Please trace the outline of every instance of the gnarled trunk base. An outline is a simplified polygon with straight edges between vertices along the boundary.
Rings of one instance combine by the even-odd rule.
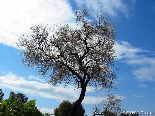
[[[70,116],[76,116],[76,111],[77,109],[80,105],[84,98],[86,90],[86,85],[83,85],[82,88],[80,96],[78,100],[73,104],[70,114]]]

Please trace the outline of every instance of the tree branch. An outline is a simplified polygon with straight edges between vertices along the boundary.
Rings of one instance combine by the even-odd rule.
[[[86,46],[86,50],[82,56],[80,57],[80,61],[82,61],[87,53],[90,51],[89,47],[86,45],[88,44],[86,40],[86,39],[85,37],[84,43]]]
[[[68,70],[72,72],[72,74],[77,76],[81,81],[82,79],[82,77],[70,67],[66,64],[63,63],[64,66],[68,68]]]

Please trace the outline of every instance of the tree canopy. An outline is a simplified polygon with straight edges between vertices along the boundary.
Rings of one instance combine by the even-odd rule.
[[[22,93],[17,93],[17,94],[12,91],[11,93],[10,91],[9,100],[10,98],[13,99],[20,99],[23,104],[27,103],[28,101],[28,97],[26,97],[26,95]]]
[[[7,99],[0,101],[0,116],[37,116],[35,115],[39,116],[43,116],[43,114],[39,111],[35,105],[35,100],[27,101],[24,103],[23,104],[23,99],[21,99],[21,97],[26,98],[24,97],[28,98],[23,94],[21,93],[15,94],[14,92],[10,92],[10,94],[9,99]],[[22,95],[20,98],[19,95]],[[17,95],[19,96],[16,96]]]
[[[49,116],[51,115],[47,113],[43,114],[42,114],[36,106],[35,102],[36,100],[32,99],[34,100],[27,101],[27,100],[24,102],[23,103],[23,99],[20,98],[26,98],[28,99],[29,98],[25,96],[27,95],[21,93],[17,93],[17,94],[12,91],[11,93],[10,91],[10,95],[9,98],[4,100],[0,100],[0,116]],[[1,91],[2,93],[2,89],[0,89]]]
[[[74,104],[74,102],[72,103],[66,100],[64,100],[59,106],[59,107],[54,109],[54,115],[57,116],[69,116],[70,112],[71,109],[73,104]],[[82,105],[81,103],[80,105],[77,109],[76,112],[76,116],[84,116],[85,110]]]
[[[113,84],[116,77],[115,71],[113,69],[114,51],[113,47],[115,43],[114,39],[116,34],[115,26],[111,24],[109,20],[108,20],[102,15],[98,15],[94,21],[90,21],[88,18],[89,16],[88,11],[84,9],[79,9],[75,14],[76,18],[76,22],[79,28],[73,28],[68,25],[61,25],[56,28],[54,27],[52,31],[47,29],[46,26],[37,25],[32,27],[32,33],[25,36],[21,36],[19,46],[23,52],[23,63],[27,66],[33,66],[31,67],[37,66],[39,69],[39,73],[46,75],[49,70],[50,72],[50,78],[49,83],[52,83],[54,85],[60,84],[65,81],[65,85],[69,84],[69,83],[73,82],[76,87],[81,89],[81,93],[78,99],[72,107],[71,116],[75,116],[75,112],[77,108],[81,103],[84,98],[86,90],[87,85],[94,86],[96,90],[106,88],[113,88]]]

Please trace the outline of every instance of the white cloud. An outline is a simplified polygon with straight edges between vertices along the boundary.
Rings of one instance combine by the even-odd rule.
[[[114,48],[116,51],[116,53],[114,55],[116,56],[116,60],[118,60],[132,66],[134,66],[135,70],[134,69],[133,73],[139,81],[155,81],[155,58],[150,58],[145,55],[141,55],[140,53],[151,53],[150,51],[144,50],[140,48],[137,48],[132,46],[127,42],[122,41],[120,42],[116,42],[116,46],[115,44]]]
[[[141,66],[149,65],[154,66],[155,66],[155,58],[151,58],[143,57],[145,58],[133,59],[130,60],[126,63],[131,64],[135,64]]]
[[[46,108],[39,108],[38,106],[38,108],[43,114],[47,113],[52,114],[54,114],[54,109],[50,108],[52,109]]]
[[[16,43],[18,43],[19,36],[22,34],[26,34],[30,32],[30,27],[39,24],[44,23],[42,24],[47,24],[50,26],[54,24],[61,23],[62,21],[68,23],[72,26],[75,26],[74,19],[74,14],[70,5],[67,1],[63,0],[13,0],[6,0],[0,3],[0,13],[1,17],[0,22],[1,27],[0,28],[0,43],[17,48],[18,50]],[[98,1],[90,0],[76,0],[79,5],[85,4],[90,10],[90,12],[96,12],[104,11],[111,15],[116,15],[118,10],[124,13],[126,12],[126,5],[121,1],[123,0],[96,0]]]
[[[128,59],[139,58],[139,54],[138,56],[137,53],[142,52],[146,52],[146,51],[139,48],[136,48],[132,46],[127,42],[123,41],[119,42],[116,42],[116,46],[115,44],[114,49],[116,53],[113,55],[115,55],[117,60]]]
[[[138,80],[143,81],[155,81],[155,72],[154,74],[155,70],[155,66],[153,67],[142,67],[133,72],[133,74],[137,76]]]
[[[33,79],[41,82],[46,82],[46,81],[38,77],[32,76],[33,75],[29,76],[29,79]]]
[[[88,104],[92,103],[90,104],[97,104],[102,102],[106,100],[107,100],[107,95],[103,96],[105,97],[101,96],[103,97],[99,96],[85,96],[85,98],[82,103]],[[114,95],[118,98],[120,98],[122,100],[127,97],[124,96],[121,96],[116,94],[112,94]]]
[[[2,0],[0,4],[0,13],[1,17],[0,22],[1,27],[0,28],[0,43],[17,48],[16,42],[17,43],[18,43],[18,39],[20,35],[21,34],[28,33],[30,29],[30,26],[35,26],[33,25],[44,23],[42,24],[47,24],[52,25],[56,23],[59,23],[63,21],[66,22],[70,22],[73,20],[73,16],[74,16],[71,8],[68,2],[63,0],[19,0]]]
[[[78,91],[74,90],[72,89],[74,88],[65,88],[61,86],[55,87],[51,86],[50,84],[37,82],[38,81],[28,81],[23,78],[21,77],[19,78],[17,75],[10,73],[5,76],[1,76],[0,78],[1,82],[0,85],[7,88],[14,90],[22,91],[26,93],[26,94],[30,94],[30,95],[43,97],[47,98],[60,99],[69,99],[74,100],[76,99],[76,95],[78,95]],[[51,91],[56,94],[51,94],[50,95]],[[72,93],[70,94],[68,96],[68,93]],[[22,78],[22,81],[21,79]]]
[[[77,5],[82,6],[86,6],[90,12],[94,14],[99,13],[103,13],[113,16],[117,16],[119,10],[120,13],[121,12],[127,17],[128,14],[126,13],[128,12],[127,8],[127,4],[124,3],[123,0],[75,0],[77,3]]]
[[[146,58],[133,59],[132,61],[132,59],[126,62],[129,64],[132,65],[139,67],[134,71],[133,70],[133,74],[136,75],[137,79],[141,81],[155,81],[155,58],[150,58],[144,57]]]
[[[105,101],[107,97],[99,97],[93,96],[95,97],[91,96],[85,96],[85,98],[82,103],[89,104],[96,104],[101,103],[104,99]]]
[[[68,86],[64,88],[64,86],[60,85],[56,87],[53,87],[52,85],[45,83],[43,83],[35,81],[28,81],[23,78],[24,77],[19,77],[11,72],[6,75],[2,76],[0,76],[0,86],[2,87],[9,88],[9,89],[18,91],[23,92],[28,95],[34,96],[38,96],[48,98],[55,99],[59,101],[68,100],[70,100],[72,102],[78,99],[78,98],[80,94],[80,90],[78,90],[72,85],[68,85]],[[96,97],[92,96],[85,96],[85,98],[83,102],[81,103],[90,104],[96,104],[100,102],[100,100],[106,99],[103,97],[99,97],[101,96]],[[87,93],[93,92],[96,90],[92,87],[87,87]]]

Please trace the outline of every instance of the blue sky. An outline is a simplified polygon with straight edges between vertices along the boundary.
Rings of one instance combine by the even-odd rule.
[[[129,111],[136,111],[155,112],[154,100],[155,96],[155,32],[155,21],[154,23],[155,15],[155,0],[32,0],[1,0],[0,5],[0,52],[0,86],[5,94],[4,98],[8,98],[10,91],[21,92],[27,95],[30,100],[35,99],[37,107],[39,107],[42,112],[46,112],[53,113],[54,108],[58,107],[62,100],[68,100],[73,101],[77,99],[80,95],[80,91],[75,89],[73,85],[68,85],[67,88],[64,88],[64,84],[53,88],[50,84],[46,84],[49,79],[49,76],[44,77],[38,74],[38,68],[28,68],[23,65],[21,61],[22,60],[19,49],[16,44],[20,41],[18,41],[20,34],[26,34],[30,31],[30,27],[37,24],[46,24],[51,25],[58,23],[68,23],[72,26],[75,26],[74,17],[74,12],[78,7],[82,7],[87,8],[90,12],[92,17],[95,17],[96,13],[102,13],[106,15],[110,19],[112,23],[116,22],[116,28],[117,32],[116,45],[113,47],[116,51],[115,55],[117,56],[115,63],[115,67],[119,69],[117,72],[118,79],[116,79],[116,83],[114,85],[117,89],[117,91],[112,91],[112,93],[118,96],[122,97],[122,108]],[[94,88],[90,87],[87,87],[87,92],[83,104],[87,115],[90,116],[92,115],[92,110],[93,106],[101,101],[106,99],[107,95],[107,90],[96,92]]]

